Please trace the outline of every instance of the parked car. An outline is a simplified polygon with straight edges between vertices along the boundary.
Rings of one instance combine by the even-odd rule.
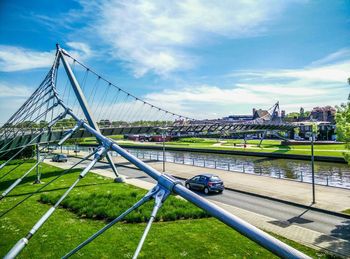
[[[52,160],[54,162],[67,162],[68,160],[66,155],[62,154],[58,154],[54,156],[53,155]]]
[[[208,194],[211,192],[215,192],[222,193],[224,189],[224,185],[222,180],[216,175],[210,174],[203,174],[195,176],[193,178],[186,180],[185,184],[186,188],[196,190],[202,191],[206,194]]]

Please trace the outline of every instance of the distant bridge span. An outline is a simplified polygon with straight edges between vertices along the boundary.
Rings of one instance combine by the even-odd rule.
[[[272,130],[289,131],[293,130],[294,126],[289,124],[280,124],[270,123],[258,124],[236,123],[215,123],[211,124],[180,125],[169,126],[165,128],[168,135],[177,136],[202,135],[200,136],[219,134],[224,130],[233,133],[231,134],[249,131],[254,132],[262,132],[268,130]],[[18,148],[28,145],[32,145],[49,143],[53,143],[59,141],[69,129],[55,129],[51,131],[45,131],[39,135],[39,131],[31,129],[32,130],[23,131],[23,133],[13,138],[7,139],[0,139],[0,147],[7,145],[6,151],[12,150]],[[106,136],[136,134],[161,134],[164,129],[156,126],[132,126],[130,127],[116,127],[100,128],[101,133]],[[71,138],[76,139],[91,137],[93,137],[93,135],[84,129],[80,129],[73,134]]]

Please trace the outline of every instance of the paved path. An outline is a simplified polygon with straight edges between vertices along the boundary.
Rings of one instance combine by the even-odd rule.
[[[307,210],[297,207],[274,201],[226,190],[223,195],[211,195],[206,197],[239,217],[260,228],[280,235],[295,241],[312,247],[318,249],[322,248],[343,255],[350,256],[350,220],[344,218],[333,216],[319,212]],[[124,167],[119,167],[119,173],[126,177],[127,183],[135,185],[142,188],[149,189],[154,186],[154,180],[148,177],[142,172],[135,169]],[[109,177],[115,177],[107,164],[103,163],[98,163],[93,171],[96,173]],[[68,164],[58,164],[66,168],[78,160],[71,158]],[[160,163],[148,163],[156,167],[161,167]],[[170,167],[177,164],[169,164]],[[127,166],[131,165],[124,161]],[[182,169],[187,169],[180,165]]]

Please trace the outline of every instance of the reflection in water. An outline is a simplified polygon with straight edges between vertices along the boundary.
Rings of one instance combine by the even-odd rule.
[[[203,167],[220,169],[245,173],[269,176],[279,178],[286,178],[304,182],[311,182],[311,161],[275,158],[217,154],[174,151],[166,151],[165,157],[167,162],[172,162]],[[315,182],[319,184],[346,188],[350,188],[350,166],[345,164],[315,161]],[[162,151],[154,150],[128,149],[128,151],[142,159],[163,160]],[[79,149],[88,151],[89,147],[79,147]],[[74,146],[64,148],[74,149]],[[112,154],[116,155],[113,151]]]

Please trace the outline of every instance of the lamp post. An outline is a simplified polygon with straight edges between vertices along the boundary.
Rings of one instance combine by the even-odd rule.
[[[315,198],[315,183],[314,166],[314,139],[315,135],[314,137],[314,132],[312,132],[311,143],[311,157],[312,173],[312,203],[314,204],[316,203]]]
[[[40,184],[41,182],[40,177],[41,179],[41,175],[39,166],[40,154],[40,150],[39,143],[37,143],[36,146],[36,157],[37,161],[36,172],[36,181],[35,179],[34,184]]]
[[[163,144],[162,142],[163,146],[162,144],[163,149],[162,147],[163,155],[163,160],[162,158],[163,166],[162,171],[165,172],[165,141],[166,133],[165,135],[167,128],[163,127],[162,127],[158,129],[162,130],[162,140]]]
[[[317,132],[318,127],[316,123],[315,122],[312,126],[311,146],[311,160],[312,178],[312,204],[314,204],[316,203],[315,196],[315,180],[314,163],[314,144],[315,136]]]

